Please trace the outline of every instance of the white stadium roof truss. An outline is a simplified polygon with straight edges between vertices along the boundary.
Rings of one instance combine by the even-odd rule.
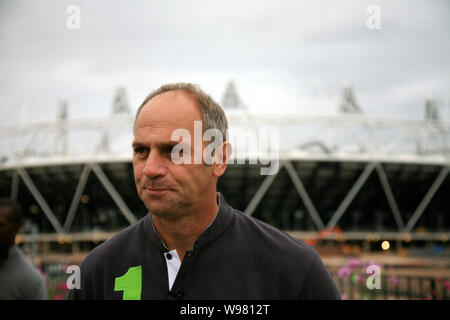
[[[230,131],[237,128],[275,128],[280,133],[279,171],[273,175],[267,175],[245,208],[247,214],[252,214],[282,169],[286,171],[317,230],[335,227],[371,174],[376,172],[399,232],[404,233],[411,233],[433,197],[448,175],[450,166],[450,123],[437,120],[416,120],[369,118],[361,114],[342,114],[335,116],[248,115],[228,114]],[[104,172],[99,164],[114,162],[131,162],[131,145],[133,117],[126,115],[114,115],[108,118],[94,119],[61,120],[56,122],[0,127],[0,171],[12,171],[11,197],[17,197],[19,179],[22,179],[58,235],[69,233],[90,172],[94,173],[126,219],[132,224],[138,221]],[[324,161],[357,162],[365,163],[364,169],[328,221],[323,221],[299,175],[292,165],[293,161]],[[404,222],[383,166],[387,163],[433,165],[441,167],[439,173],[409,220]],[[27,173],[27,169],[34,167],[60,165],[83,164],[83,168],[64,222],[59,221]],[[248,161],[252,154],[250,149],[250,157],[244,156]]]

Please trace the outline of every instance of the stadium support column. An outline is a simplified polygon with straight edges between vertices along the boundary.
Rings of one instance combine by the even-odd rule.
[[[86,185],[87,180],[89,176],[90,171],[90,167],[87,163],[84,167],[79,180],[75,193],[73,197],[72,202],[67,215],[64,225],[64,231],[69,232],[79,204],[81,197]]]
[[[312,219],[315,225],[318,230],[323,230],[324,226],[323,222],[318,213],[306,190],[296,172],[291,162],[287,161],[285,164],[285,167],[299,195],[304,203],[306,208]]]
[[[379,162],[376,166],[377,173],[379,177],[390,207],[396,223],[399,231],[403,231],[404,227],[404,223],[401,216],[400,212],[391,189],[386,175],[384,170],[381,164]]]
[[[267,176],[258,189],[246,208],[244,212],[249,215],[252,215],[254,211],[257,207],[265,194],[275,179],[285,163],[281,162],[280,165],[279,169],[277,173],[273,175],[267,175]]]
[[[91,163],[90,166],[91,168],[112,198],[113,200],[119,208],[122,213],[131,225],[137,222],[137,220],[125,203],[117,191],[109,180],[106,176],[103,171],[97,163]]]
[[[368,163],[367,165],[357,180],[344,199],[341,204],[333,215],[330,219],[327,225],[327,228],[331,229],[335,227],[346,210],[353,200],[356,195],[364,184],[374,169],[377,163]]]
[[[11,199],[13,200],[17,200],[18,195],[19,181],[19,176],[17,171],[15,170],[14,169],[12,177],[11,192]]]
[[[64,231],[58,220],[53,212],[31,179],[26,171],[22,168],[18,168],[17,171],[32,194],[36,200],[46,216],[51,224],[58,233],[64,233]]]
[[[444,166],[430,188],[425,196],[411,217],[406,226],[405,229],[406,232],[410,232],[422,215],[431,200],[445,179],[448,173],[450,168],[449,166]]]

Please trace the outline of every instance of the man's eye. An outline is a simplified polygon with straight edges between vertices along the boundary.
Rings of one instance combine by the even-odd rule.
[[[138,148],[134,148],[136,149],[134,150],[136,154],[144,154],[148,152],[148,148],[144,147],[136,147]]]

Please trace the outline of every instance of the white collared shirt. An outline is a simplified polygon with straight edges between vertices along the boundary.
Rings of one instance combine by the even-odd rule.
[[[166,261],[168,275],[169,291],[170,291],[173,284],[175,280],[181,265],[181,260],[176,250],[176,249],[169,251],[164,253],[164,254]],[[220,206],[220,198],[218,195],[217,198],[218,210],[213,220],[208,226],[205,230],[205,231],[212,225],[216,218],[218,214]],[[168,251],[167,247],[163,241],[164,248],[165,247]]]
[[[164,253],[166,261],[168,276],[169,290],[171,290],[171,288],[175,280],[181,265],[181,261],[176,250],[177,249],[175,249],[168,252]]]

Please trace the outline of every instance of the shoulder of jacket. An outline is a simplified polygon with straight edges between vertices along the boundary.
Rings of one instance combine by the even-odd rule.
[[[266,245],[270,245],[279,250],[283,252],[295,255],[301,254],[302,257],[309,256],[313,261],[318,255],[314,248],[298,239],[294,238],[285,232],[257,218],[248,215],[238,210],[234,209],[238,224],[241,225],[247,234],[247,236],[251,236],[256,238],[255,241],[263,241]]]
[[[100,244],[92,250],[89,253],[85,258],[81,264],[82,268],[90,268],[94,267],[99,263],[103,264],[107,261],[117,259],[117,256],[123,254],[124,250],[128,250],[130,247],[129,245],[135,242],[139,242],[139,238],[146,234],[143,229],[143,218],[136,223],[127,227],[119,232],[109,239]]]

